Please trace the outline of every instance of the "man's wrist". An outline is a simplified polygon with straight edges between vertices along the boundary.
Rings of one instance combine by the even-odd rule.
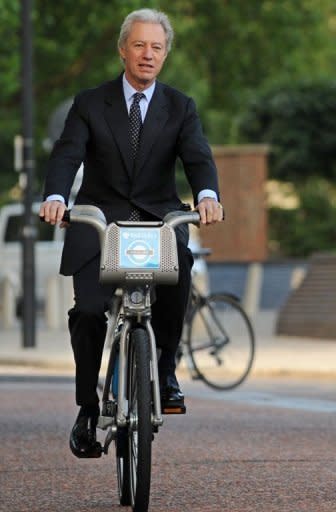
[[[48,196],[47,195],[46,201],[58,201],[64,204],[65,204],[65,200],[64,197],[59,194],[52,194]]]
[[[198,194],[198,198],[197,196],[198,204],[202,199],[206,198],[210,198],[215,200],[218,201],[218,197],[215,191],[214,191],[210,189],[202,189]]]

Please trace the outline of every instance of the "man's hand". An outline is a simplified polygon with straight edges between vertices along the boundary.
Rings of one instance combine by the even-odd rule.
[[[49,223],[54,225],[62,221],[63,215],[66,210],[66,206],[63,202],[55,200],[50,201],[46,201],[42,203],[40,207],[39,216],[43,218],[45,222]],[[61,227],[65,227],[67,224],[62,222]]]
[[[204,197],[199,203],[196,208],[199,212],[201,220],[201,224],[213,224],[220,221],[224,220],[224,211],[222,206],[219,202],[212,198]]]

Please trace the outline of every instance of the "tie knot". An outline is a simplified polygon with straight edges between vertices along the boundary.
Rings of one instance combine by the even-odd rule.
[[[142,93],[136,92],[138,93],[134,93],[133,98],[133,103],[135,103],[139,104],[140,100],[146,96]]]

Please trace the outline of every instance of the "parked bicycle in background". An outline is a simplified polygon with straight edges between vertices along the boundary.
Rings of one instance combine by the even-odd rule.
[[[184,328],[178,354],[178,361],[181,369],[187,369],[193,379],[201,379],[206,384],[215,389],[222,390],[230,390],[240,385],[248,376],[253,364],[255,353],[255,336],[251,321],[241,305],[238,297],[225,291],[213,293],[201,290],[194,275],[192,283],[190,300],[185,319]],[[211,253],[210,249],[193,250],[194,258],[202,258]]]

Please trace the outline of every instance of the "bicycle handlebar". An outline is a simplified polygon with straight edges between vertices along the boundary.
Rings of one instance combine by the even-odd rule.
[[[164,217],[163,222],[174,228],[180,224],[189,223],[196,225],[199,225],[200,219],[200,215],[198,211],[193,211],[187,212],[177,210],[179,211],[174,211],[169,213]]]
[[[81,222],[89,224],[96,228],[100,236],[104,235],[107,225],[106,217],[100,208],[92,205],[76,205],[71,209],[66,211],[63,216],[62,221],[70,223],[75,222]]]
[[[70,210],[65,211],[62,221],[67,223],[80,222],[88,224],[94,227],[98,233],[101,250],[100,275],[101,282],[113,282],[119,284],[126,281],[135,283],[176,284],[178,277],[178,259],[176,241],[174,230],[177,226],[187,223],[199,225],[200,221],[199,211],[183,211],[179,210],[168,213],[162,221],[113,221],[108,224],[105,216],[101,209],[92,205],[76,205]],[[125,233],[120,243],[122,229],[140,228],[138,232],[133,231],[132,235]],[[144,240],[143,228],[150,230],[147,234],[151,239],[152,245],[148,245],[148,240]],[[134,236],[138,236],[136,247],[131,247]],[[153,230],[150,234],[152,228],[159,228],[159,233]],[[123,244],[129,245],[121,250]],[[148,256],[154,260],[149,262]]]
[[[64,215],[62,220],[69,223],[74,222],[83,222],[91,225],[96,228],[101,236],[104,234],[107,226],[107,222],[104,213],[98,207],[91,205],[75,205],[71,210],[67,210]],[[178,210],[169,213],[165,216],[162,222],[167,224],[171,227],[174,228],[181,224],[188,223],[199,225],[200,219],[200,214],[196,211],[187,212]]]

